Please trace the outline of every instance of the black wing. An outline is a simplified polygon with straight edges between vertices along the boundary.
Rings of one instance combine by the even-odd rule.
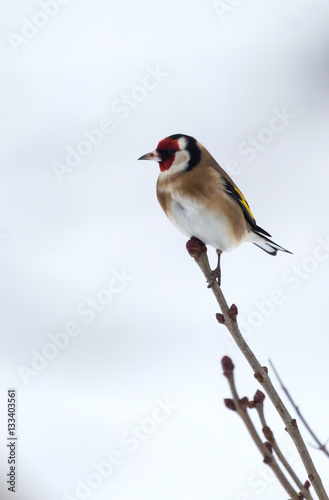
[[[225,178],[223,178],[224,182],[224,188],[227,193],[238,203],[243,212],[245,218],[247,222],[248,222],[255,232],[263,234],[267,236],[272,236],[257,225],[255,219],[247,202],[241,191],[231,183]]]

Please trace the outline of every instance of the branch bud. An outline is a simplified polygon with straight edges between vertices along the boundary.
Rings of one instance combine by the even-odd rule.
[[[233,303],[230,307],[228,312],[229,316],[232,320],[232,321],[236,322],[236,320],[238,313],[238,309],[236,305],[234,304]]]
[[[246,410],[246,409],[248,406],[249,401],[247,397],[244,397],[239,400],[239,404],[241,409]]]
[[[223,324],[225,324],[225,319],[223,315],[224,314],[218,313],[216,314],[216,318],[218,322],[218,323]]]
[[[271,430],[268,426],[264,426],[262,430],[265,437],[269,442],[273,442],[274,440],[273,432]]]
[[[263,404],[265,397],[264,393],[262,391],[258,390],[257,390],[254,396],[254,398],[253,400],[255,404]]]
[[[221,361],[223,370],[223,373],[227,378],[233,376],[234,365],[230,357],[226,356],[224,356]]]
[[[200,240],[194,237],[192,237],[186,244],[186,246],[187,250],[191,257],[195,258],[193,259],[198,259],[201,255],[203,252],[207,252],[207,249],[205,244]]]
[[[264,380],[262,375],[258,372],[256,372],[255,374],[254,372],[254,377],[258,382],[262,383],[263,381]]]
[[[227,408],[233,411],[236,411],[236,409],[233,399],[226,398],[225,400],[224,398],[224,403]]]
[[[266,441],[264,444],[271,454],[273,454],[273,450],[272,446],[270,442]]]

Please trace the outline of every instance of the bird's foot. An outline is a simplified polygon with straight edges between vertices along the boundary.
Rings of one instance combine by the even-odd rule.
[[[221,283],[221,272],[220,268],[215,267],[217,268],[215,269],[210,272],[209,279],[207,280],[208,284],[208,288],[210,288],[217,282],[220,287]]]
[[[220,257],[222,252],[219,250],[217,250],[218,260],[217,267],[213,270],[210,272],[208,282],[208,288],[210,288],[217,282],[220,287],[221,283],[221,276]]]

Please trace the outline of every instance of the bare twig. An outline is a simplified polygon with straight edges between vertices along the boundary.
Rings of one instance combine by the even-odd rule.
[[[286,394],[290,402],[294,408],[296,412],[307,429],[317,444],[318,446],[314,448],[321,450],[322,451],[329,457],[329,452],[326,447],[326,443],[322,444],[309,425],[301,413],[298,406],[295,403],[288,390],[284,385],[280,377],[271,360],[269,360],[269,364],[270,364],[283,390]]]
[[[263,432],[266,438],[272,446],[273,450],[276,454],[278,458],[298,487],[303,494],[306,500],[313,500],[312,496],[306,486],[302,482],[298,477],[281,451],[275,438],[273,433],[267,423],[265,418],[263,401],[264,403],[265,396],[262,392],[258,390],[255,395],[253,402],[258,413],[261,423],[263,427]]]
[[[247,360],[254,372],[254,376],[262,386],[280,415],[286,427],[287,431],[291,437],[303,462],[309,478],[318,496],[319,500],[329,500],[321,479],[315,467],[297,426],[297,422],[291,416],[281,400],[268,375],[266,367],[262,367],[244,339],[236,322],[237,308],[234,304],[229,308],[219,285],[217,281],[214,281],[211,288],[223,314],[217,316],[218,321],[225,324],[239,348]],[[207,281],[210,282],[212,276],[208,258],[206,246],[201,242],[195,238],[191,238],[187,243],[187,249],[190,255],[194,258],[204,275]]]
[[[238,413],[248,430],[255,444],[264,458],[264,463],[270,467],[280,483],[289,495],[292,500],[299,500],[300,498],[283,473],[271,452],[271,446],[267,447],[262,441],[247,411],[248,398],[239,399],[236,389],[233,370],[234,366],[230,358],[226,356],[222,360],[222,364],[224,372],[229,384],[233,398],[233,405],[225,403],[230,409],[234,409]]]

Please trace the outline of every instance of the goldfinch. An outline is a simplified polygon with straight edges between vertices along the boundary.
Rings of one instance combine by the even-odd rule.
[[[159,163],[160,171],[157,182],[157,198],[168,219],[185,235],[189,237],[194,237],[215,248],[219,257],[222,252],[231,250],[244,242],[251,242],[271,255],[276,255],[277,251],[290,252],[269,239],[271,235],[257,225],[254,217],[244,196],[229,176],[219,165],[203,145],[190,136],[182,134],[175,134],[161,140],[155,150],[140,157],[139,160],[154,160]]]

